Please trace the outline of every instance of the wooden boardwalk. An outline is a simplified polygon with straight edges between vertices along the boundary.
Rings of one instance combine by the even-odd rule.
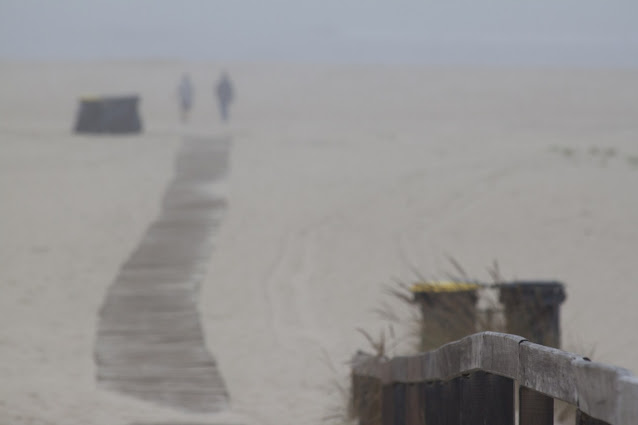
[[[225,198],[215,188],[215,184],[226,176],[230,143],[226,140],[200,139],[187,139],[177,156],[175,177],[166,190],[158,218],[151,224],[139,245],[122,267],[114,282],[108,290],[99,315],[95,353],[98,383],[103,388],[190,412],[215,412],[227,408],[229,396],[214,359],[206,348],[198,312],[197,297],[213,247],[213,239],[226,208]]]

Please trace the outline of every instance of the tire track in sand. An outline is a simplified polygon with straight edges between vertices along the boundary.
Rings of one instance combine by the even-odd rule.
[[[191,412],[207,413],[224,410],[228,406],[229,396],[214,359],[206,348],[197,305],[199,287],[205,275],[213,245],[213,240],[226,208],[225,198],[217,185],[227,174],[230,140],[192,138],[185,140],[177,156],[175,175],[165,192],[159,216],[149,227],[137,248],[121,268],[114,282],[108,289],[105,300],[99,313],[95,354],[98,384],[103,388],[115,391],[140,399]]]

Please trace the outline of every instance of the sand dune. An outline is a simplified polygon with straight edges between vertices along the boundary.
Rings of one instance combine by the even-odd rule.
[[[559,279],[566,283],[568,297],[563,310],[564,345],[570,349],[595,347],[593,358],[638,371],[638,337],[633,337],[632,324],[637,321],[635,251],[638,241],[638,196],[633,188],[638,180],[638,73],[634,71],[477,69],[239,64],[227,67],[237,86],[238,97],[229,126],[220,124],[211,90],[221,64],[139,63],[0,64],[0,286],[0,422],[16,424],[114,424],[183,422],[262,424],[316,424],[332,413],[340,398],[332,381],[344,377],[348,358],[366,343],[355,327],[377,331],[384,323],[371,311],[383,301],[382,287],[395,277],[410,282],[415,270],[432,277],[451,269],[445,256],[452,255],[472,274],[487,279],[486,267],[497,258],[506,277]],[[99,309],[108,288],[160,210],[162,194],[173,177],[173,161],[184,135],[233,136],[227,192],[228,210],[215,241],[198,304],[206,340],[230,392],[231,410],[220,414],[191,415],[97,389],[93,353]],[[146,132],[140,137],[78,137],[70,134],[79,95],[139,92]],[[183,70],[191,72],[196,90],[194,115],[188,125],[180,126],[174,90]]]

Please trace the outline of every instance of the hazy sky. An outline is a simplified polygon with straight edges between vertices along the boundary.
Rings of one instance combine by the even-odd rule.
[[[638,0],[450,0],[428,1],[368,0],[0,0],[0,59],[96,59],[141,58],[220,60],[281,60],[351,62],[481,63],[616,66],[638,66]]]

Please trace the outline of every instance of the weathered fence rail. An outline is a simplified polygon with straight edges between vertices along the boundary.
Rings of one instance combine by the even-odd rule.
[[[553,424],[554,399],[562,400],[577,407],[577,424],[638,425],[638,378],[625,369],[598,363],[571,353],[532,343],[521,337],[493,332],[482,332],[419,355],[393,358],[389,360],[358,352],[352,361],[352,408],[361,425],[377,424],[388,425],[491,424],[489,425],[515,424],[515,405],[518,397],[519,425]],[[516,382],[521,387],[516,395]]]

